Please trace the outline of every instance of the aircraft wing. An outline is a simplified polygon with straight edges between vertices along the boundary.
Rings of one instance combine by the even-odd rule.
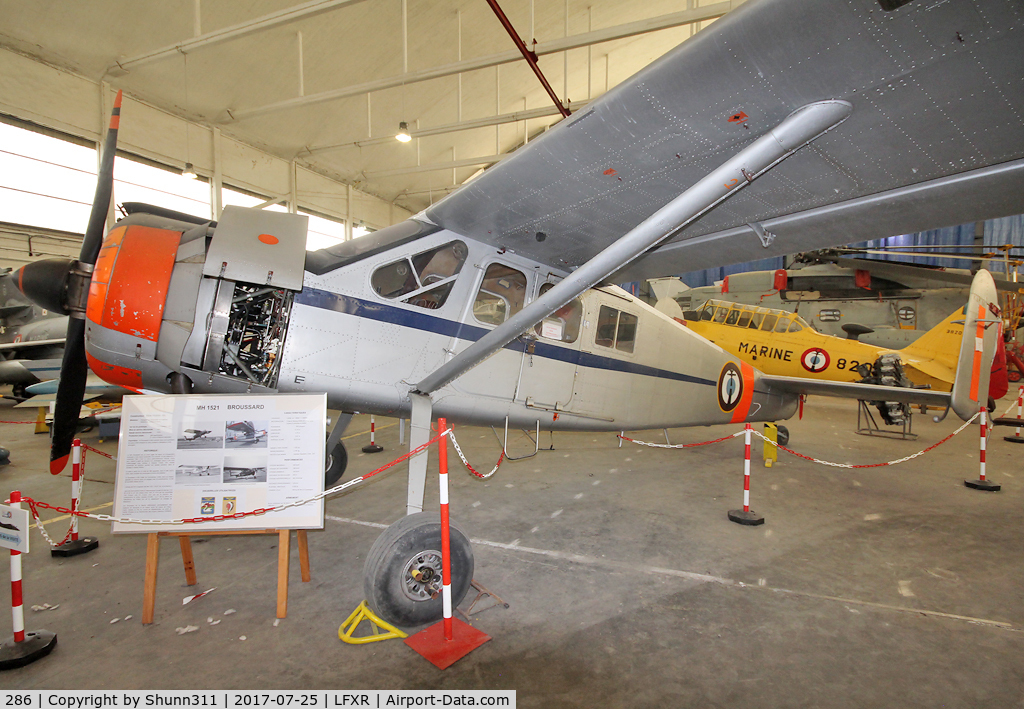
[[[924,404],[944,407],[950,404],[951,393],[924,389],[915,389],[907,387],[893,387],[845,382],[814,380],[797,377],[774,376],[762,374],[759,379],[760,383],[768,388],[768,392],[779,392],[803,395],[818,395],[874,401],[897,401],[915,404]]]
[[[1024,8],[1018,0],[912,1],[886,12],[877,0],[749,0],[677,48],[425,211],[424,217],[437,225],[568,271],[596,255],[803,106],[819,101],[840,100],[853,105],[847,119],[749,183],[684,223],[664,223],[664,239],[613,276],[616,282],[664,275],[1024,212],[1024,31]]]

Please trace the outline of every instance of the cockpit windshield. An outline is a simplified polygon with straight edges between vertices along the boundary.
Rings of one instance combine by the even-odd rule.
[[[732,303],[709,299],[697,312],[697,321],[709,321],[739,328],[758,329],[766,332],[787,333],[798,332],[804,328],[812,327],[802,318],[796,314],[785,311],[738,303]]]

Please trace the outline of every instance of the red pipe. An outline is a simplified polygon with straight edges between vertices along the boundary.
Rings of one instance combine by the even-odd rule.
[[[497,0],[486,0],[537,77],[559,111],[563,117],[569,117],[570,113],[569,109],[564,106],[555,93],[539,67],[537,54],[529,49],[520,37],[503,11],[498,4]]]

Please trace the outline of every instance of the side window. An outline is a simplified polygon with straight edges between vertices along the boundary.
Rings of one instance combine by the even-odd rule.
[[[712,321],[714,307],[705,306],[700,314],[700,321]]]
[[[487,268],[473,307],[473,314],[480,322],[493,325],[499,325],[521,309],[524,305],[527,281],[525,274],[514,268],[500,263],[492,263]]]
[[[595,340],[595,344],[605,347],[614,348],[620,351],[633,353],[638,320],[637,316],[602,305],[599,312]]]
[[[789,326],[788,332],[792,333],[801,331],[803,328],[801,324],[795,320]]]
[[[775,332],[780,333],[786,333],[791,323],[791,318],[780,317],[777,323],[775,328]]]
[[[750,320],[749,329],[759,329],[761,325],[764,314],[760,313],[753,313]]]
[[[616,340],[616,349],[626,352],[632,353],[634,350],[634,345],[638,320],[637,316],[624,312],[620,312]]]
[[[535,333],[544,338],[569,343],[575,342],[579,334],[582,317],[582,304],[577,298],[556,311],[534,327]],[[539,291],[539,295],[543,295],[555,285],[551,283],[545,283]]]
[[[740,316],[738,321],[737,326],[741,328],[748,328],[752,314],[748,311],[744,311]]]
[[[602,305],[600,308],[595,337],[595,344],[605,347],[613,347],[618,314],[617,310]]]
[[[770,332],[774,329],[777,320],[777,316],[772,314],[766,314],[763,321],[761,328],[763,331]]]
[[[736,325],[740,312],[739,310],[730,310],[725,322],[726,325]]]
[[[389,299],[402,298],[402,302],[429,309],[435,309],[443,305],[468,254],[467,246],[459,240],[380,267],[374,271],[371,277],[371,284],[376,294]]]
[[[725,320],[729,309],[726,307],[717,307],[715,315],[714,322],[719,323],[723,323]]]

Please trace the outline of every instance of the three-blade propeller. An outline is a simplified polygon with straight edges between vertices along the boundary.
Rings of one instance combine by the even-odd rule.
[[[89,220],[78,260],[52,259],[37,261],[25,265],[15,275],[18,288],[30,299],[42,307],[69,315],[65,347],[53,416],[50,472],[57,475],[67,465],[84,397],[88,372],[85,348],[85,313],[91,275],[102,244],[105,225],[113,190],[113,171],[122,96],[120,90],[115,100],[108,131],[102,149],[96,189]]]

